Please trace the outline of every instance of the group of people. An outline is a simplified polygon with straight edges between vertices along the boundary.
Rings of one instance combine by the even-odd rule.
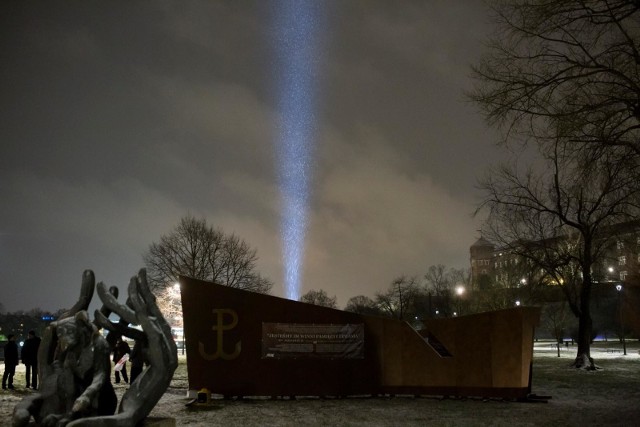
[[[26,368],[26,388],[30,388],[37,389],[38,385],[38,351],[41,339],[36,334],[34,330],[28,331],[28,337],[23,345],[19,356],[18,347],[15,335],[11,334],[8,335],[8,341],[4,347],[4,358],[5,368],[2,379],[2,389],[15,389],[13,382],[16,368],[19,363],[20,357]]]
[[[111,346],[113,354],[113,358],[115,377],[115,384],[121,383],[121,377],[124,383],[134,382],[143,369],[146,359],[144,350],[142,344],[136,340],[132,350],[129,344],[118,335],[111,337],[112,333],[107,336],[107,340]],[[129,379],[127,371],[127,362],[131,361],[131,374]]]
[[[41,340],[32,329],[28,334],[28,338],[24,343],[20,352],[14,334],[8,334],[8,341],[4,347],[4,361],[5,367],[2,379],[2,389],[16,389],[13,382],[16,368],[21,358],[26,368],[26,388],[38,389],[38,351]],[[132,350],[126,341],[121,336],[110,333],[107,337],[112,350],[116,385],[122,380],[126,383],[133,382],[142,372],[146,362],[145,351],[142,344],[136,340]],[[130,379],[127,372],[127,361],[131,361],[131,372]]]

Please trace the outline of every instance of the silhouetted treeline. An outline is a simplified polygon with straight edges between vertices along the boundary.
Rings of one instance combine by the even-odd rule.
[[[55,312],[45,311],[39,308],[35,308],[28,311],[19,310],[15,312],[0,313],[0,331],[1,339],[5,339],[8,334],[14,334],[18,343],[26,340],[29,331],[34,330],[39,337],[49,323],[57,318],[64,310],[59,310]]]

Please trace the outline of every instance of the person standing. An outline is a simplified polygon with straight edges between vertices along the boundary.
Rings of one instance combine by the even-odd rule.
[[[145,364],[148,364],[147,357],[147,344],[140,340],[135,340],[133,348],[130,355],[131,366],[130,379],[132,384],[135,380],[142,372]]]
[[[129,344],[120,337],[118,337],[114,350],[113,361],[116,365],[125,354],[129,354],[131,351]],[[126,361],[125,361],[120,371],[115,370],[115,383],[120,383],[120,374],[122,374],[122,377],[125,383],[128,383],[128,377],[126,367]]]
[[[106,340],[109,345],[110,353],[113,353],[115,350],[115,346],[117,342],[117,340],[122,337],[121,336],[116,334],[117,333],[113,332],[109,331],[106,336]]]
[[[13,380],[15,373],[15,369],[19,362],[18,351],[18,347],[16,343],[15,335],[9,333],[8,337],[8,341],[4,347],[4,353],[5,371],[2,378],[2,389],[14,389]]]
[[[26,366],[26,388],[30,388],[37,389],[38,383],[38,350],[40,345],[41,339],[37,337],[35,331],[31,330],[28,333],[28,337],[23,346],[21,352],[22,363]]]

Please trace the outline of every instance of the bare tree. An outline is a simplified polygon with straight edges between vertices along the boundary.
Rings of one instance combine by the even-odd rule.
[[[376,293],[376,302],[379,308],[385,313],[391,317],[403,320],[414,320],[416,312],[415,305],[417,298],[421,293],[416,277],[408,277],[403,275],[395,279],[385,293]]]
[[[301,302],[332,308],[337,308],[337,296],[329,297],[325,290],[311,290],[301,296],[300,301]]]
[[[471,289],[471,280],[470,271],[462,269],[448,268],[443,264],[429,266],[424,276],[427,301],[427,306],[426,311],[430,314],[425,317],[432,317],[434,308],[438,309],[438,316],[442,316],[447,317],[461,312],[464,306],[465,312],[469,313],[468,293]]]
[[[518,137],[536,144],[561,138],[572,145],[574,150],[597,151],[614,149],[621,155],[640,156],[640,54],[638,46],[640,35],[640,2],[628,0],[499,0],[493,2],[496,31],[489,44],[488,54],[472,69],[477,85],[470,95],[482,109],[490,124],[503,128],[506,140]]]
[[[182,327],[183,325],[182,309],[180,295],[180,290],[178,284],[158,289],[155,294],[157,306],[167,321],[173,326]]]
[[[424,276],[426,291],[432,304],[435,302],[439,316],[450,317],[456,310],[453,303],[454,297],[454,287],[456,283],[449,270],[442,264],[430,266]]]
[[[363,295],[359,295],[349,299],[345,307],[345,311],[353,312],[355,313],[367,315],[381,315],[382,312],[374,300],[369,297]]]
[[[556,342],[558,358],[560,356],[560,346],[563,342],[565,336],[568,332],[568,327],[570,316],[566,307],[566,301],[561,301],[559,302],[549,303],[544,306],[542,312],[542,325],[554,338]]]
[[[604,257],[611,238],[610,228],[633,217],[637,212],[635,201],[638,195],[633,164],[622,161],[612,162],[606,154],[586,165],[566,154],[567,146],[561,143],[556,145],[551,153],[543,152],[538,166],[543,166],[537,171],[530,167],[521,172],[517,164],[505,165],[489,172],[480,186],[486,195],[480,209],[487,208],[490,215],[482,233],[544,272],[547,283],[561,286],[571,310],[579,320],[578,347],[575,367],[595,368],[590,352],[592,325],[590,306],[594,271]]]
[[[504,131],[504,142],[517,149],[538,151],[540,162],[536,169],[527,165],[522,173],[516,163],[493,170],[482,185],[487,195],[484,204],[490,211],[490,228],[495,239],[504,243],[545,272],[548,282],[560,285],[565,293],[570,308],[579,320],[577,367],[594,368],[590,353],[590,338],[592,327],[590,304],[594,270],[603,255],[607,240],[606,231],[613,223],[637,218],[637,167],[640,157],[640,54],[638,50],[640,35],[640,3],[628,0],[499,0],[494,2],[496,32],[489,45],[489,51],[472,70],[477,83],[470,96],[482,109],[489,123]],[[513,141],[524,142],[520,147]]]
[[[445,265],[439,264],[437,265],[433,265],[428,268],[427,272],[424,276],[426,283],[427,289],[435,295],[438,296],[450,296],[454,285],[454,283]]]
[[[204,219],[199,220],[189,215],[181,219],[180,223],[169,234],[161,236],[159,243],[152,243],[144,256],[144,260],[149,272],[149,281],[155,293],[159,293],[163,288],[174,285],[180,275],[213,282],[232,287],[263,293],[269,293],[273,283],[256,272],[257,252],[237,236],[224,234],[220,229],[215,229],[208,225]]]

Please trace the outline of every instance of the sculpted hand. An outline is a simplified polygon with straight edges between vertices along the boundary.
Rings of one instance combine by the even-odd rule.
[[[90,399],[85,396],[81,396],[76,399],[72,409],[72,412],[83,412],[89,409],[90,403]]]
[[[41,425],[43,427],[56,427],[62,419],[63,421],[63,417],[62,415],[54,414],[49,414],[42,420]]]

